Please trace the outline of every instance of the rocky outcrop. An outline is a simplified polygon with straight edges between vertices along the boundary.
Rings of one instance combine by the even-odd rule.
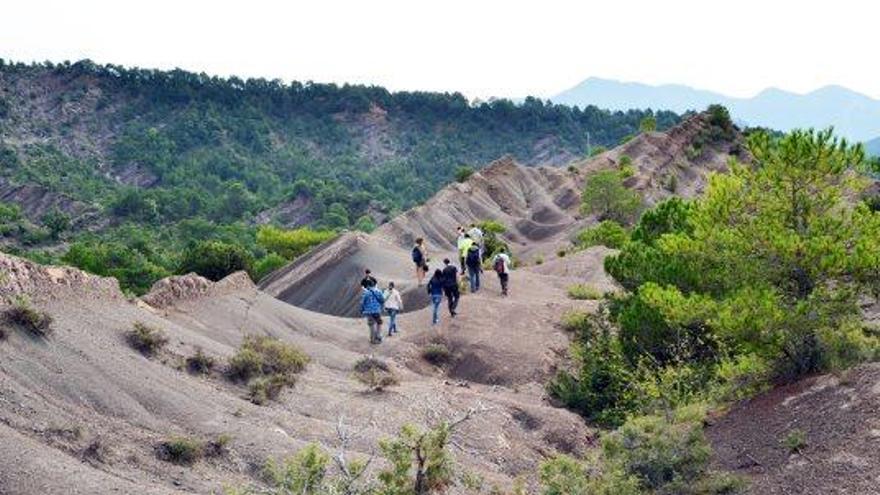
[[[93,298],[97,297],[121,300],[125,298],[119,287],[118,281],[114,278],[92,275],[75,268],[59,266],[47,266],[0,252],[0,302],[7,303],[19,297],[25,297],[33,301],[67,298]]]
[[[194,300],[209,296],[217,296],[243,290],[255,290],[256,287],[246,272],[240,271],[232,274],[217,282],[213,282],[208,279],[194,273],[178,276],[167,277],[156,282],[148,293],[139,299],[154,308],[162,309],[174,306],[182,302]]]

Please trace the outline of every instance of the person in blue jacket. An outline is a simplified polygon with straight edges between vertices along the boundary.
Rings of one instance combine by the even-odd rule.
[[[382,340],[381,330],[382,324],[381,314],[384,302],[383,292],[376,288],[376,283],[372,281],[368,281],[362,289],[361,314],[366,318],[370,334],[370,344],[380,344]]]
[[[438,269],[436,269],[433,276],[429,281],[427,285],[427,291],[430,296],[433,307],[433,311],[432,324],[436,325],[439,321],[439,308],[442,301],[445,280],[442,271]]]

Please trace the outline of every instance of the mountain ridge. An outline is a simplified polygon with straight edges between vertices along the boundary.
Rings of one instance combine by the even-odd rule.
[[[678,112],[703,109],[710,104],[717,103],[728,107],[734,119],[755,126],[769,127],[780,131],[808,127],[821,128],[833,126],[837,132],[854,141],[865,141],[880,135],[880,101],[840,85],[830,84],[805,93],[798,93],[774,87],[768,87],[750,97],[732,97],[721,93],[680,84],[666,84],[656,85],[595,77],[591,77],[551,98],[554,103],[583,106],[590,104],[615,110],[638,108],[667,109]]]

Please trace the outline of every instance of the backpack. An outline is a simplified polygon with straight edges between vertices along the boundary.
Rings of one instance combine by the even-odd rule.
[[[495,260],[494,265],[494,270],[499,274],[500,274],[504,273],[505,265],[504,260],[502,257],[498,256]]]
[[[422,253],[418,246],[414,246],[412,250],[412,261],[418,264],[421,264],[422,260]]]
[[[480,254],[478,248],[473,247],[468,251],[466,260],[468,265],[475,266],[480,266]]]

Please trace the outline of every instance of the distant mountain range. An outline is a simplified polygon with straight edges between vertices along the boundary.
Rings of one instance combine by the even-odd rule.
[[[865,147],[868,154],[874,156],[880,156],[880,137],[879,137],[865,143]]]
[[[839,134],[856,141],[866,141],[880,137],[880,101],[840,86],[827,86],[805,94],[798,94],[770,87],[751,98],[736,98],[709,91],[673,84],[655,86],[639,83],[626,82],[597,78],[588,78],[576,86],[551,98],[556,103],[583,106],[591,104],[601,108],[624,110],[635,108],[648,108],[670,110],[680,113],[689,110],[701,110],[713,103],[723,104],[730,110],[735,120],[753,126],[763,126],[781,130],[810,127],[819,128],[833,126]],[[880,147],[880,142],[875,142],[875,147]]]

